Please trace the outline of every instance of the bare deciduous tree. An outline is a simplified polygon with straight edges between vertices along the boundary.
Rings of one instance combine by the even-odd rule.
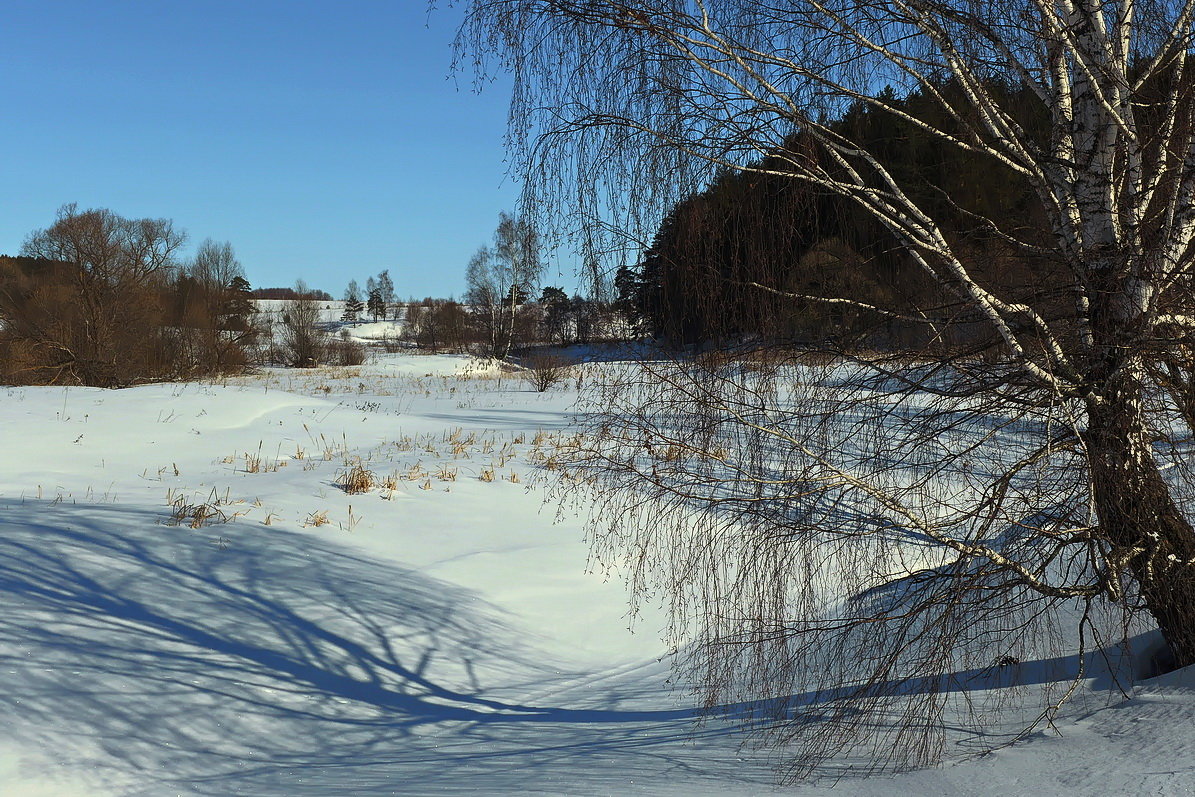
[[[281,311],[281,333],[279,341],[279,355],[287,365],[294,367],[312,367],[322,364],[328,349],[327,335],[320,327],[320,303],[304,282],[300,281],[295,286],[296,298],[285,303]]]
[[[191,276],[210,290],[227,290],[236,277],[245,278],[244,270],[230,242],[217,242],[209,238],[204,240],[199,246],[189,269]]]
[[[913,312],[933,329],[961,320],[985,326],[1000,344],[993,359],[864,358],[821,372],[765,356],[641,365],[596,388],[591,442],[578,453],[573,474],[601,500],[596,549],[610,561],[628,563],[635,595],[669,595],[675,640],[710,701],[768,698],[781,739],[803,741],[795,770],[848,748],[869,749],[876,760],[911,766],[936,758],[950,679],[989,672],[980,665],[1046,658],[1068,626],[1079,642],[1108,644],[1117,625],[1098,618],[1151,616],[1180,666],[1195,663],[1195,538],[1189,518],[1191,473],[1181,441],[1190,436],[1187,419],[1149,373],[1195,322],[1185,302],[1195,233],[1195,103],[1189,71],[1195,1],[998,0],[986,3],[928,0],[625,0],[471,0],[459,52],[514,73],[512,133],[531,208],[566,208],[599,250],[612,240],[605,229],[642,241],[666,210],[725,168],[792,178],[851,202],[887,231],[956,304]],[[1029,187],[1043,224],[981,215],[960,196],[944,196],[936,208],[916,200],[897,168],[833,121],[858,106],[885,114]],[[943,208],[1041,265],[1041,284],[1029,300],[985,284],[968,269],[943,221]],[[883,315],[893,310],[834,295],[789,297]],[[934,114],[915,115],[899,97],[927,98]],[[1046,694],[1044,716],[1065,696]],[[782,296],[785,283],[753,286]],[[801,710],[807,691],[818,706]]]
[[[377,281],[377,289],[381,302],[382,316],[383,320],[389,312],[391,307],[396,302],[396,297],[394,285],[387,269],[380,272]]]
[[[78,264],[88,277],[111,284],[120,281],[143,283],[176,265],[175,254],[186,241],[185,233],[175,230],[169,219],[127,219],[107,209],[92,209],[81,212],[73,202],[60,208],[55,223],[49,228],[32,233],[22,246],[22,255]]]
[[[524,219],[501,212],[492,247],[482,246],[471,259],[466,270],[466,302],[471,305],[487,339],[487,356],[503,359],[510,353],[518,326],[519,309],[536,286],[542,270],[538,236],[534,227]]]
[[[161,317],[160,296],[155,295],[177,266],[175,255],[187,238],[167,219],[127,219],[107,209],[79,210],[75,204],[62,206],[53,225],[30,234],[22,248],[22,256],[70,266],[64,272],[70,285],[62,284],[59,311],[51,317],[16,310],[40,305],[29,296],[5,295],[11,333],[23,338],[37,370],[57,372],[42,374],[41,379],[111,387],[128,384],[165,369],[162,363],[150,367],[149,362],[161,359],[161,353],[152,351],[154,331]]]

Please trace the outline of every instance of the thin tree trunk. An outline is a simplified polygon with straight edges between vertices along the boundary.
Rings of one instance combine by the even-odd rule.
[[[515,293],[516,287],[511,287],[511,301],[508,309],[510,314],[505,318],[503,348],[501,359],[506,359],[513,345],[513,341],[517,308]]]

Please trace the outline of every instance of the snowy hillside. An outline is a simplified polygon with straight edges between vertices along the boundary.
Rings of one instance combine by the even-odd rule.
[[[324,324],[339,324],[344,313],[345,302],[341,300],[318,300],[319,321]],[[254,299],[254,305],[258,313],[265,317],[273,319],[278,319],[290,300],[272,299]],[[402,319],[405,313],[405,305],[393,305],[388,309],[392,316],[384,321],[379,320],[379,324],[394,324],[401,327]],[[372,322],[368,313],[361,312],[359,322],[353,322],[352,326],[365,325]],[[393,314],[398,314],[396,319]]]
[[[325,323],[338,322],[343,315],[345,302],[341,300],[319,300],[318,304],[320,312],[320,321]],[[258,313],[270,317],[279,317],[290,300],[278,299],[254,299],[254,305]]]
[[[770,759],[747,748],[731,722],[694,723],[694,707],[684,690],[672,690],[659,632],[664,618],[650,611],[630,630],[618,574],[590,574],[579,519],[544,506],[540,466],[567,434],[571,387],[542,394],[490,365],[464,357],[390,355],[359,368],[274,371],[212,384],[155,385],[120,391],[73,388],[0,388],[0,582],[0,795],[761,794],[771,790]],[[1042,733],[981,758],[966,758],[976,745],[960,745],[941,768],[890,778],[841,781],[834,794],[1195,794],[1195,671],[1180,671],[1143,684],[1127,701],[1093,661],[1093,678],[1063,715],[1059,735]],[[342,489],[354,472],[373,483],[363,494]],[[826,783],[785,790],[795,794],[830,794]]]

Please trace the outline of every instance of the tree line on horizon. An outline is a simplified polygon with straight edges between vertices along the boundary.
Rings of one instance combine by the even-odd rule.
[[[798,347],[849,357],[871,353],[994,359],[1008,354],[1003,341],[973,304],[959,300],[955,284],[926,273],[911,248],[857,203],[811,182],[793,179],[785,159],[802,152],[832,175],[835,167],[797,130],[784,143],[785,156],[764,158],[745,171],[723,171],[705,189],[673,205],[637,263],[617,270],[615,307],[639,337],[651,337],[662,347],[701,349],[732,344]],[[923,124],[950,131],[955,124],[939,100],[962,94],[958,82],[944,81],[932,90],[914,90],[901,98],[889,86],[878,95],[887,110],[857,102],[827,127],[870,151],[909,198],[935,221],[968,274],[984,289],[1030,308],[1071,336],[1077,335],[1074,304],[1046,287],[1062,280],[1066,267],[1038,196],[1025,176],[992,168],[988,160],[926,132]],[[1195,426],[1195,340],[1185,335],[1158,341],[1147,357],[1150,376],[1170,394],[1183,416]],[[1033,91],[996,82],[987,87],[1028,135],[1044,141],[1046,114]],[[1138,111],[1146,130],[1165,124],[1159,107],[1147,103]],[[1168,311],[1182,314],[1195,300],[1188,291]],[[1144,94],[1167,92],[1169,77],[1161,75]],[[993,229],[989,219],[1004,219],[1003,229]]]
[[[326,291],[317,289],[307,289],[305,293],[293,287],[267,287],[251,289],[250,297],[254,299],[273,300],[292,300],[309,297],[322,301],[333,301],[333,296]]]
[[[204,240],[190,259],[180,255],[188,237],[168,219],[130,219],[109,210],[64,205],[50,227],[32,232],[16,256],[0,256],[0,382],[11,384],[57,384],[122,387],[144,382],[193,379],[269,364],[297,367],[359,364],[366,357],[361,342],[351,339],[349,325],[365,319],[402,321],[393,344],[431,351],[457,351],[504,359],[533,346],[588,343],[623,327],[606,305],[548,286],[535,296],[540,271],[538,245],[531,225],[503,214],[492,246],[482,247],[469,266],[464,302],[429,297],[399,305],[388,269],[366,280],[364,291],[352,279],[345,293],[340,335],[329,334],[336,323],[325,318],[331,294],[299,283],[287,288],[251,288],[231,243]],[[258,313],[255,300],[285,300],[270,313]]]
[[[616,303],[641,333],[675,346],[702,345],[737,337],[843,348],[922,349],[932,341],[943,348],[985,351],[998,343],[939,281],[930,278],[889,230],[850,200],[814,184],[793,179],[782,157],[767,157],[743,171],[726,170],[701,191],[674,205],[635,265],[620,267],[615,279]],[[1029,182],[991,168],[986,159],[950,145],[911,121],[858,102],[828,127],[868,147],[910,197],[944,228],[964,263],[987,287],[1041,303],[1038,287],[1058,265],[1039,253],[1028,253],[980,221],[992,217],[1015,219],[1018,235],[1045,243],[1050,234]],[[940,102],[920,89],[898,98],[889,87],[880,94],[887,104],[931,125],[950,126]],[[1041,128],[1039,105],[1027,89],[995,87],[1026,129]],[[782,147],[787,154],[814,151],[798,129]],[[950,317],[948,325],[926,324],[926,315]],[[948,82],[937,88],[943,94],[958,93],[959,87]]]
[[[360,344],[329,337],[321,326],[319,303],[332,297],[299,282],[292,288],[252,289],[230,243],[204,240],[189,259],[179,256],[188,236],[168,219],[129,219],[107,209],[81,210],[74,204],[62,206],[51,226],[31,233],[16,256],[0,256],[0,381],[10,384],[62,384],[117,388],[145,382],[191,379],[240,372],[254,365],[359,364],[365,357]],[[277,318],[258,313],[255,301],[263,298],[286,299]]]
[[[74,204],[61,207],[53,224],[28,236],[18,256],[0,256],[0,379],[11,384],[76,384],[114,388],[139,382],[191,378],[242,369],[258,333],[251,324],[253,305],[247,280],[230,244],[204,240],[190,261],[178,259],[187,236],[167,219],[129,219],[105,209],[80,210]]]
[[[577,294],[570,296],[562,287],[539,285],[543,270],[541,246],[535,226],[530,220],[502,212],[490,243],[480,246],[468,263],[465,275],[466,289],[462,299],[428,297],[397,302],[395,287],[387,269],[366,280],[364,290],[355,278],[349,281],[343,296],[342,323],[388,320],[402,321],[402,342],[429,351],[467,352],[503,360],[537,346],[568,346],[624,337],[629,327],[614,306]]]

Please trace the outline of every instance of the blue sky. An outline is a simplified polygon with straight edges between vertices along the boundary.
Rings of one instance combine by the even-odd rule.
[[[0,128],[0,253],[15,254],[30,231],[50,225],[60,204],[107,208],[129,217],[169,217],[190,234],[192,247],[206,237],[232,242],[253,286],[292,285],[297,278],[339,296],[350,277],[360,280],[389,267],[400,296],[461,294],[466,260],[491,235],[500,210],[513,208],[519,186],[506,176],[503,146],[508,95],[502,83],[475,94],[466,75],[459,85],[449,78],[452,39],[459,14],[447,9],[428,14],[422,0],[345,0],[338,2],[247,0],[232,2],[6,0],[0,23],[0,99],[5,121]],[[545,282],[559,284],[563,278],[550,270]]]

